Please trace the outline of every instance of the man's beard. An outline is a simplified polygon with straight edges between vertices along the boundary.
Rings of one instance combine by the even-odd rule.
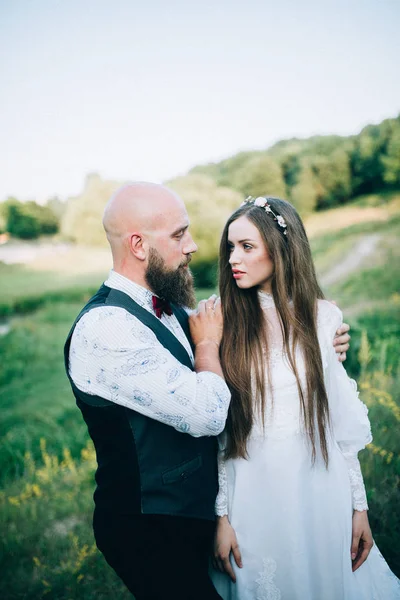
[[[193,277],[187,265],[190,259],[181,264],[176,270],[166,269],[165,262],[156,249],[150,247],[148,266],[145,275],[146,281],[154,293],[159,297],[181,306],[192,308],[196,307],[196,301],[193,282]]]

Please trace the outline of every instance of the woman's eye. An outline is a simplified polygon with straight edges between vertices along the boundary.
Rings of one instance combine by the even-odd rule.
[[[243,246],[245,250],[249,250],[253,248],[252,247],[250,244],[244,244]]]

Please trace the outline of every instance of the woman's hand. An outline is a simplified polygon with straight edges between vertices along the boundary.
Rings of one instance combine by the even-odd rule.
[[[353,572],[355,571],[364,563],[368,556],[373,545],[373,540],[368,518],[367,511],[359,511],[355,510],[353,514],[352,525],[352,534],[351,557],[353,563],[352,568]]]
[[[346,353],[349,349],[350,336],[347,332],[350,330],[350,326],[344,322],[336,332],[333,344],[335,348],[335,350],[338,355],[338,361],[343,362],[347,359]]]
[[[223,516],[218,518],[216,531],[214,541],[214,549],[213,566],[217,569],[228,574],[233,582],[236,582],[236,578],[230,560],[230,553],[232,552],[236,565],[240,568],[242,568],[242,560],[235,532],[230,524],[227,516]]]
[[[197,310],[192,312],[189,317],[189,322],[191,337],[194,345],[214,343],[218,348],[222,337],[223,323],[221,305],[221,300],[214,294],[207,300],[203,300],[199,302]]]

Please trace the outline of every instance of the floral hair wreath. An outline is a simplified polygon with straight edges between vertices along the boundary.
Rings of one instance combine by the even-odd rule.
[[[269,203],[267,198],[263,197],[259,197],[255,198],[251,196],[248,196],[241,205],[242,206],[249,204],[255,204],[253,205],[264,209],[267,213],[271,214],[278,225],[282,230],[282,232],[286,237],[287,233],[287,225],[284,219],[281,215],[276,214],[272,209]]]

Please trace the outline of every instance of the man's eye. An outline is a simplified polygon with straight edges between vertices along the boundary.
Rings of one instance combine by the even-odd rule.
[[[183,231],[179,233],[175,236],[177,239],[181,239],[183,237],[184,233]]]

